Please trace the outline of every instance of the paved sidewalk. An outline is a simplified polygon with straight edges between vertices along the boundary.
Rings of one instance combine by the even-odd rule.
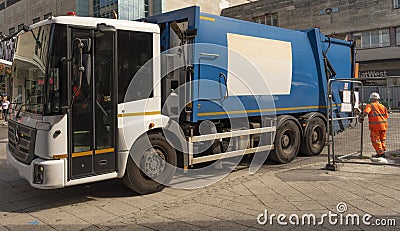
[[[0,230],[152,230],[277,230],[336,230],[340,229],[351,230],[400,230],[400,168],[387,166],[345,165],[337,172],[330,172],[323,170],[325,157],[299,158],[293,163],[284,166],[266,165],[254,175],[249,175],[247,169],[236,171],[223,180],[209,187],[193,190],[180,190],[168,188],[159,193],[143,196],[136,195],[117,180],[108,181],[56,190],[40,190],[32,188],[18,176],[15,170],[5,164],[4,144],[0,144]],[[313,214],[319,219],[321,215],[330,212],[340,214],[337,209],[337,203],[344,202],[348,210],[341,214],[357,214],[361,216],[367,213],[373,215],[372,223],[377,218],[395,218],[397,227],[357,226],[331,226],[325,217],[325,225],[319,226],[306,225],[302,226],[279,226],[275,218],[273,225],[259,225],[256,218],[267,210],[269,214],[286,214],[288,218],[293,213],[301,217],[305,214]]]

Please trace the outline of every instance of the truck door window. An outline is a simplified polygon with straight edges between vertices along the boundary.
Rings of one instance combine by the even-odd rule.
[[[152,65],[149,65],[146,71],[140,73],[145,73],[144,75],[136,76],[133,82],[132,81],[137,72],[139,71],[142,66],[152,59],[153,55],[153,34],[151,33],[128,31],[118,31],[118,72],[119,76],[118,93],[118,102],[120,103],[139,100],[153,97],[152,91],[153,85],[153,74]],[[128,91],[130,84],[131,86]]]

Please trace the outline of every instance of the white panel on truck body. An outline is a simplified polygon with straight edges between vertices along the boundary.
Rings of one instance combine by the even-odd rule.
[[[292,79],[292,47],[291,42],[234,34],[227,33],[228,49],[228,86],[230,95],[286,95],[290,94]],[[268,85],[269,90],[264,86]]]

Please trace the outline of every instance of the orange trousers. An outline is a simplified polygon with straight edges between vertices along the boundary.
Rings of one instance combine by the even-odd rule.
[[[370,130],[370,134],[371,142],[377,154],[383,154],[386,150],[386,142],[385,144],[386,138],[386,130]]]

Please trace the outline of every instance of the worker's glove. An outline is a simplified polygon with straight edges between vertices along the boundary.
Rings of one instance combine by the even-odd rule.
[[[363,123],[364,119],[365,118],[359,117],[359,122],[362,123]]]

